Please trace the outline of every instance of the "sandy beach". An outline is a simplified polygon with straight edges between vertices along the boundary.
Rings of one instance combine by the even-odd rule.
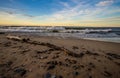
[[[21,40],[9,39],[7,38],[8,34],[0,33],[0,78],[120,78],[120,43],[116,43],[99,41],[81,39],[65,38],[66,39],[54,37],[45,37],[24,35],[22,36],[18,34],[16,35],[11,33],[10,35],[19,36],[20,36]]]

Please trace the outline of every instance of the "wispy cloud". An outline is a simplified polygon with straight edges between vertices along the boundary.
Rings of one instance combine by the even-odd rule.
[[[97,6],[106,6],[110,5],[114,3],[114,0],[106,0],[104,1],[100,1],[100,2],[95,5]]]
[[[97,14],[103,12],[104,8],[100,9],[101,8],[88,8],[91,7],[87,4],[76,4],[76,6],[72,7],[71,8],[70,5],[67,4],[67,6],[69,6],[69,7],[70,8],[66,7],[62,10],[57,12],[52,15],[51,14],[51,18],[55,20],[60,20],[58,21],[63,20],[71,20],[75,17],[79,18],[78,17],[80,18],[80,20],[85,18],[92,17],[94,18]]]
[[[64,2],[60,1],[59,3],[65,7],[68,8],[70,7],[68,3],[66,2]]]
[[[41,23],[48,24],[55,24],[53,23],[60,24],[67,24],[65,23],[72,24],[88,24],[88,25],[96,23],[95,24],[95,25],[100,24],[103,22],[106,23],[105,25],[107,25],[107,23],[111,24],[111,26],[114,21],[114,23],[119,20],[120,20],[120,18],[116,17],[118,16],[114,14],[118,13],[116,14],[120,13],[120,11],[119,7],[115,7],[111,6],[108,5],[114,4],[114,1],[112,0],[104,0],[103,2],[103,0],[99,2],[100,1],[96,1],[93,5],[91,5],[88,3],[86,3],[90,0],[83,0],[85,1],[77,0],[71,0],[71,2],[74,2],[74,7],[70,2],[66,2],[58,1],[59,5],[63,6],[62,10],[58,10],[57,12],[54,12],[50,14],[38,15],[35,16],[31,14],[26,12],[27,11],[22,11],[17,9],[5,8],[0,9],[0,17],[3,22],[3,20],[5,21],[12,22],[13,20],[19,23],[25,22],[29,24],[43,24]],[[105,6],[109,6],[110,7],[107,7]],[[7,16],[7,18],[3,18],[6,17]],[[56,8],[55,6],[54,8]],[[118,24],[120,24],[119,22]]]

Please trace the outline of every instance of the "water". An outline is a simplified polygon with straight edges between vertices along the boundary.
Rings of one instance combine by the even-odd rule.
[[[93,40],[102,41],[111,42],[120,43],[120,38],[83,38],[86,39]]]
[[[96,27],[61,27],[63,26],[57,27],[49,27],[51,26],[43,27],[37,27],[33,26],[35,27],[26,26],[28,27],[22,26],[17,27],[13,26],[15,27],[11,26],[0,26],[0,32],[16,32],[24,34],[36,35],[41,36],[53,36],[65,38],[67,37],[78,38],[83,38],[93,40],[106,41],[111,42],[115,42],[120,43],[120,27],[98,27],[100,28]]]

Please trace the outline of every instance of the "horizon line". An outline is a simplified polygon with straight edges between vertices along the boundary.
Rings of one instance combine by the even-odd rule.
[[[1,26],[7,26],[5,27],[9,26],[13,27],[11,26],[16,27],[24,26],[27,27],[43,27],[41,26],[50,27],[58,27],[56,26],[61,27],[120,27],[120,26],[86,26],[74,25],[68,25],[70,26],[64,25],[0,25]]]

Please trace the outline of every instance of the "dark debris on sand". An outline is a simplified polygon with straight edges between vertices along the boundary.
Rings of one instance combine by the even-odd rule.
[[[75,76],[78,76],[80,73],[77,71],[73,72],[74,77]]]
[[[5,34],[5,32],[0,32],[0,34]]]
[[[95,68],[95,65],[91,62],[90,61],[89,65],[91,68]]]
[[[28,71],[23,68],[16,68],[14,71],[15,73],[21,75],[19,76],[24,76],[27,72]]]
[[[72,49],[74,50],[79,49],[77,46],[73,46]]]
[[[8,61],[8,62],[1,64],[0,65],[0,78],[12,78],[10,75],[9,77],[7,72],[11,70],[11,65],[14,63],[12,61]]]
[[[60,61],[50,61],[45,64],[57,65],[62,65],[64,64]]]
[[[74,60],[66,58],[65,61],[70,64],[76,64],[77,62],[78,61]]]
[[[3,64],[0,64],[0,68],[5,67],[9,68],[13,63],[12,61],[9,61]]]
[[[5,46],[3,47],[7,47],[11,46],[11,42],[9,41],[7,43],[6,41],[3,45]]]
[[[23,38],[22,41],[25,42],[27,42],[31,40],[28,38]]]
[[[105,54],[111,57],[116,59],[120,59],[120,55],[115,54],[111,53],[107,53]]]
[[[79,65],[75,65],[71,67],[75,70],[82,68],[81,67],[80,65]]]
[[[47,70],[51,70],[55,68],[57,64],[58,65],[61,65],[62,63],[63,62],[54,61],[50,61],[46,63],[48,65]]]
[[[92,76],[89,76],[89,78],[92,78]]]
[[[47,53],[51,51],[55,51],[55,49],[51,48],[50,49],[41,51],[36,50],[36,53],[39,54],[43,53]]]
[[[107,77],[111,77],[113,75],[107,71],[106,72],[105,70],[103,75]]]
[[[48,72],[44,74],[43,77],[44,78],[63,78],[63,76],[61,75],[54,75]]]
[[[47,70],[51,70],[55,68],[55,66],[56,65],[52,64],[48,66]]]
[[[94,53],[87,50],[86,53],[86,54],[91,55],[99,56],[99,54],[98,53]]]

